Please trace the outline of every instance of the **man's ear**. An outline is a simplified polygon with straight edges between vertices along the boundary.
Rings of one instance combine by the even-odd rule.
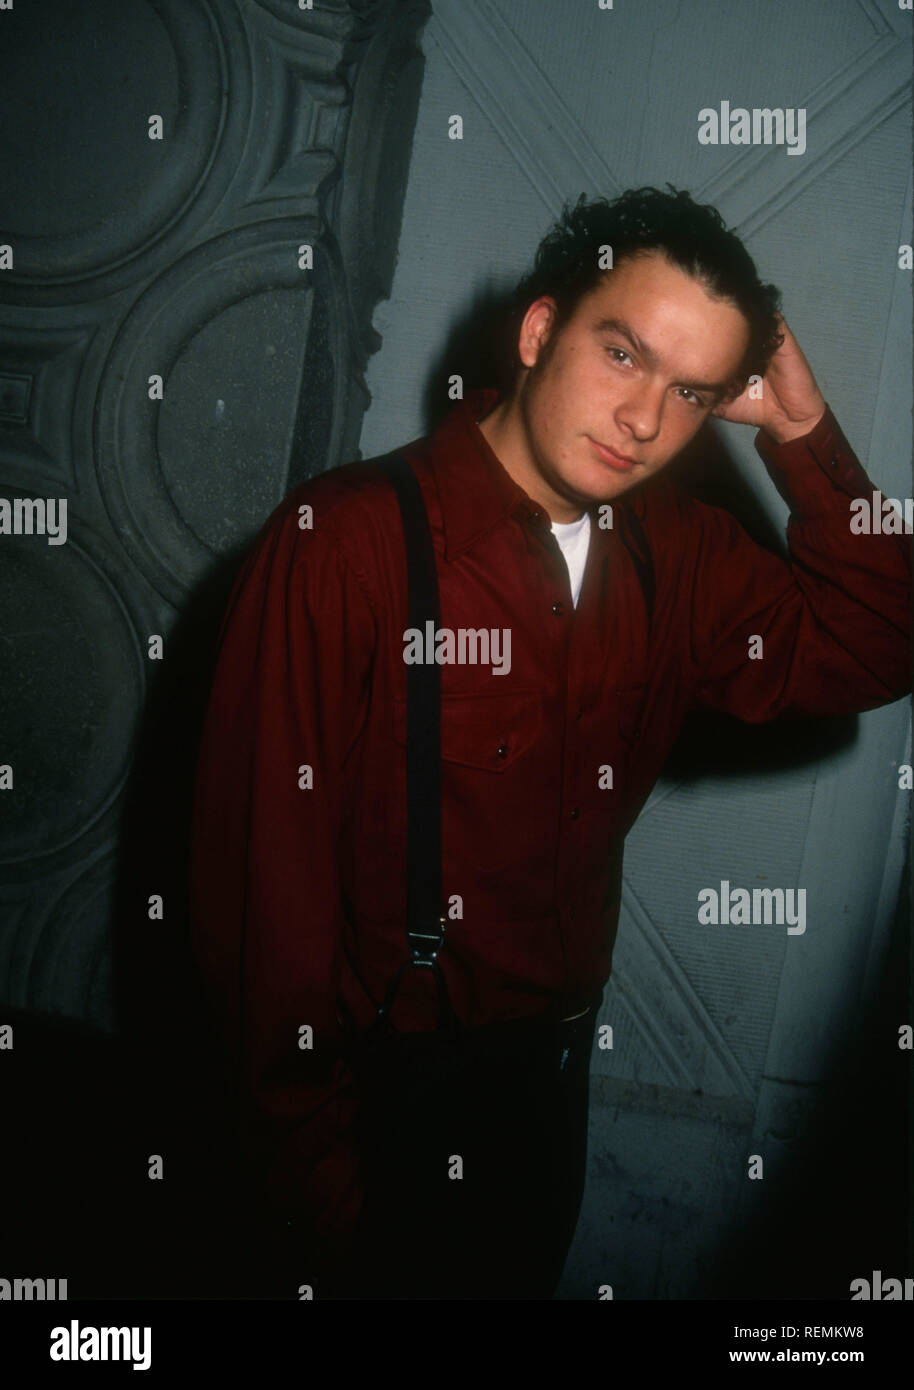
[[[557,312],[557,306],[551,296],[542,296],[528,307],[520,328],[518,344],[518,354],[523,367],[532,368],[545,348],[553,333]]]

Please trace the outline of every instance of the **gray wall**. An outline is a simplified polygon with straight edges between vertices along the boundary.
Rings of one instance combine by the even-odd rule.
[[[611,11],[584,0],[555,5],[536,0],[437,0],[422,39],[426,65],[393,293],[373,315],[384,344],[366,373],[373,399],[360,436],[363,456],[381,452],[426,431],[430,367],[442,368],[442,344],[479,294],[513,284],[566,197],[610,195],[632,185],[673,183],[714,204],[745,240],[764,277],[783,288],[785,315],[850,441],[884,494],[911,494],[911,272],[897,269],[898,244],[911,241],[910,15],[877,0],[769,0],[763,5],[725,0],[618,0]],[[616,1298],[692,1298],[738,1248],[760,1224],[748,1261],[762,1261],[766,1222],[783,1232],[794,1219],[784,1194],[801,1163],[814,1164],[809,1131],[836,1085],[838,1109],[851,1100],[840,1088],[845,1047],[862,1048],[863,1024],[880,981],[904,867],[909,793],[897,790],[897,764],[910,762],[910,706],[906,700],[864,716],[829,749],[814,728],[793,756],[771,741],[737,747],[733,760],[689,758],[689,777],[671,775],[658,785],[628,840],[622,921],[601,1021],[614,1026],[614,1049],[594,1057],[589,1188],[562,1291],[569,1297],[594,1297],[598,1284],[611,1283]],[[773,927],[718,934],[696,925],[696,892],[724,879],[738,885],[795,885],[807,889],[808,926],[804,937]],[[697,112],[725,99],[733,106],[807,108],[807,149],[699,145]],[[775,1298],[796,1290],[843,1298],[868,1244],[840,1240],[835,1253],[801,1283],[804,1235],[794,1232],[764,1288]],[[752,447],[753,430],[718,422],[715,426],[757,506],[781,530],[788,514]],[[901,1015],[879,1037],[874,1065],[882,1075],[893,1066],[893,1036]],[[843,1200],[867,1204],[869,1179],[852,1176]],[[810,1199],[823,1225],[830,1196],[822,1179]],[[748,1154],[765,1156],[765,1181],[747,1180]],[[463,141],[448,139],[448,119],[463,116]]]

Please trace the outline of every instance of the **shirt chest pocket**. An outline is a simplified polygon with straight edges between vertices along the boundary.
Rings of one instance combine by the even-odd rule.
[[[445,867],[469,866],[476,870],[492,872],[518,865],[528,857],[537,821],[544,819],[543,802],[553,762],[550,749],[562,739],[560,726],[552,739],[543,695],[514,693],[503,695],[441,695],[442,838]],[[396,698],[393,709],[394,741],[405,750],[407,739],[407,700]]]

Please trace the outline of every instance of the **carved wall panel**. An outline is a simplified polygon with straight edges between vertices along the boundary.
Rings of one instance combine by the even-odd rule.
[[[179,949],[185,814],[194,743],[191,713],[205,693],[208,671],[192,650],[211,632],[234,565],[269,513],[296,482],[355,456],[367,397],[363,369],[382,339],[371,324],[375,303],[389,292],[423,66],[416,39],[429,9],[425,3],[334,1],[307,10],[288,0],[95,0],[91,7],[46,0],[0,13],[0,496],[67,500],[67,533],[63,544],[34,533],[0,536],[0,763],[12,768],[13,786],[0,797],[0,1001],[17,1009],[58,1014],[114,1031],[117,971],[143,968],[163,941]],[[154,946],[146,904],[151,893],[164,892],[166,907]],[[149,658],[152,635],[163,638],[162,662]],[[208,588],[207,626],[194,629]]]

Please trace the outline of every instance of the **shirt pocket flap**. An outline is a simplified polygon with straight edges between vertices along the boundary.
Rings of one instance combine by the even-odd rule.
[[[441,751],[443,760],[499,774],[533,750],[542,737],[545,726],[542,697],[536,696],[500,695],[443,695],[441,702]],[[405,746],[407,734],[407,699],[397,697],[394,701],[394,736],[397,743]]]

